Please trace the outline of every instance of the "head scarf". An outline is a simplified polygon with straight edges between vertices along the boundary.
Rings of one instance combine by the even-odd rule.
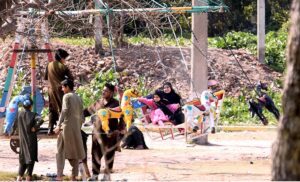
[[[69,55],[70,54],[66,51],[62,49],[58,49],[55,54],[55,58],[57,61],[61,61],[61,59],[66,59]]]
[[[180,95],[175,92],[170,82],[166,82],[163,84],[163,88],[165,86],[169,86],[171,88],[171,92],[169,93],[167,93],[163,92],[163,98],[167,100],[170,104],[179,104],[181,103],[181,99]]]

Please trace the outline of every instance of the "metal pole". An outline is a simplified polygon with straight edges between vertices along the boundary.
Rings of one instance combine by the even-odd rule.
[[[257,40],[258,58],[259,62],[264,63],[265,61],[265,0],[258,0],[257,5]]]
[[[192,34],[192,41],[195,42],[198,40],[199,44],[192,44],[191,57],[191,78],[193,82],[193,84],[191,84],[191,90],[192,94],[191,95],[192,97],[196,97],[200,95],[202,91],[207,89],[207,79],[208,75],[207,70],[207,62],[206,58],[208,45],[207,41],[208,31],[208,24],[207,13],[195,13],[193,14],[192,15],[192,30],[195,34]],[[193,0],[193,6],[197,6],[202,5],[199,1],[195,0]],[[199,51],[202,50],[202,53]],[[196,46],[198,45],[199,47]]]

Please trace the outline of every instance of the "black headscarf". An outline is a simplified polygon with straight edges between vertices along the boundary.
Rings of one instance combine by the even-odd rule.
[[[55,54],[55,58],[57,61],[61,61],[61,59],[66,59],[69,55],[70,54],[66,51],[62,49],[58,49]]]
[[[156,90],[153,95],[156,95],[160,97],[160,101],[154,103],[158,106],[157,107],[161,109],[165,115],[171,116],[173,114],[167,107],[168,104],[170,104],[167,100],[163,98],[163,93],[164,95],[163,91],[159,90]]]
[[[171,88],[171,92],[169,93],[167,93],[163,92],[163,98],[167,100],[170,104],[181,104],[181,96],[175,92],[170,82],[166,82],[163,84],[163,88],[165,86],[169,86]]]

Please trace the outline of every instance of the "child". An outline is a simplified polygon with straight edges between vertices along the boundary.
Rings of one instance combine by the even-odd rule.
[[[153,95],[153,99],[142,98],[138,98],[138,102],[139,101],[147,105],[151,109],[150,118],[153,124],[157,124],[161,126],[165,125],[163,123],[164,121],[168,121],[173,114],[177,109],[178,108],[178,104],[169,104],[169,102],[168,101],[163,99],[163,92],[157,89]]]
[[[24,108],[20,111],[19,111],[17,119],[17,124],[19,131],[20,144],[19,163],[19,169],[18,174],[17,181],[22,181],[23,176],[26,170],[27,170],[27,174],[26,181],[28,181],[32,180],[32,174],[35,162],[36,161],[38,161],[38,150],[37,135],[36,133],[43,122],[43,120],[35,113],[30,111],[33,103],[33,101],[29,98],[22,103]]]
[[[215,119],[216,107],[217,97],[213,94],[215,87],[218,83],[217,81],[213,80],[209,80],[208,83],[208,90],[204,90],[201,94],[201,104],[206,108],[206,112],[210,113],[209,114],[209,119],[211,131],[211,133],[215,133]]]

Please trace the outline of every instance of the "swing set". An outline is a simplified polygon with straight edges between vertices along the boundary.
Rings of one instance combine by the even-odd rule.
[[[10,61],[7,75],[0,104],[0,135],[3,135],[3,128],[7,114],[8,108],[15,82],[16,74],[18,71],[18,59],[20,52],[20,62],[24,59],[23,54],[29,54],[31,58],[30,60],[31,76],[31,96],[33,100],[33,111],[36,112],[41,109],[37,107],[38,103],[37,95],[39,95],[40,91],[37,87],[36,70],[37,60],[37,54],[41,53],[46,54],[49,62],[54,61],[50,42],[50,38],[48,30],[48,21],[46,17],[50,14],[37,10],[32,12],[28,11],[18,11],[17,29],[15,36],[15,41],[11,50],[12,54]],[[136,14],[141,13],[145,14],[162,13],[168,14],[169,13],[176,13],[180,14],[187,13],[197,13],[220,12],[228,11],[228,7],[221,1],[217,0],[199,0],[206,6],[178,7],[169,7],[158,3],[154,0],[150,0],[159,8],[120,9],[109,8],[107,4],[99,0],[104,8],[100,9],[76,11],[55,11],[51,14],[60,14],[72,16],[72,15],[89,14],[105,14],[108,27],[109,42],[115,71],[116,71],[116,63],[112,40],[112,35],[109,15],[114,14],[120,14],[124,13],[129,14]],[[170,18],[168,17],[169,22],[177,42],[178,44],[178,40],[175,34]],[[37,38],[40,32],[44,40],[37,43]],[[10,136],[11,140],[17,141],[17,137]],[[14,151],[17,151],[17,146],[11,146]],[[42,16],[39,22],[37,17]],[[44,49],[40,49],[41,45]],[[18,142],[10,142],[14,144]],[[156,47],[157,54],[159,54],[157,50]],[[40,30],[37,29],[39,26]],[[184,58],[182,58],[183,63]]]

